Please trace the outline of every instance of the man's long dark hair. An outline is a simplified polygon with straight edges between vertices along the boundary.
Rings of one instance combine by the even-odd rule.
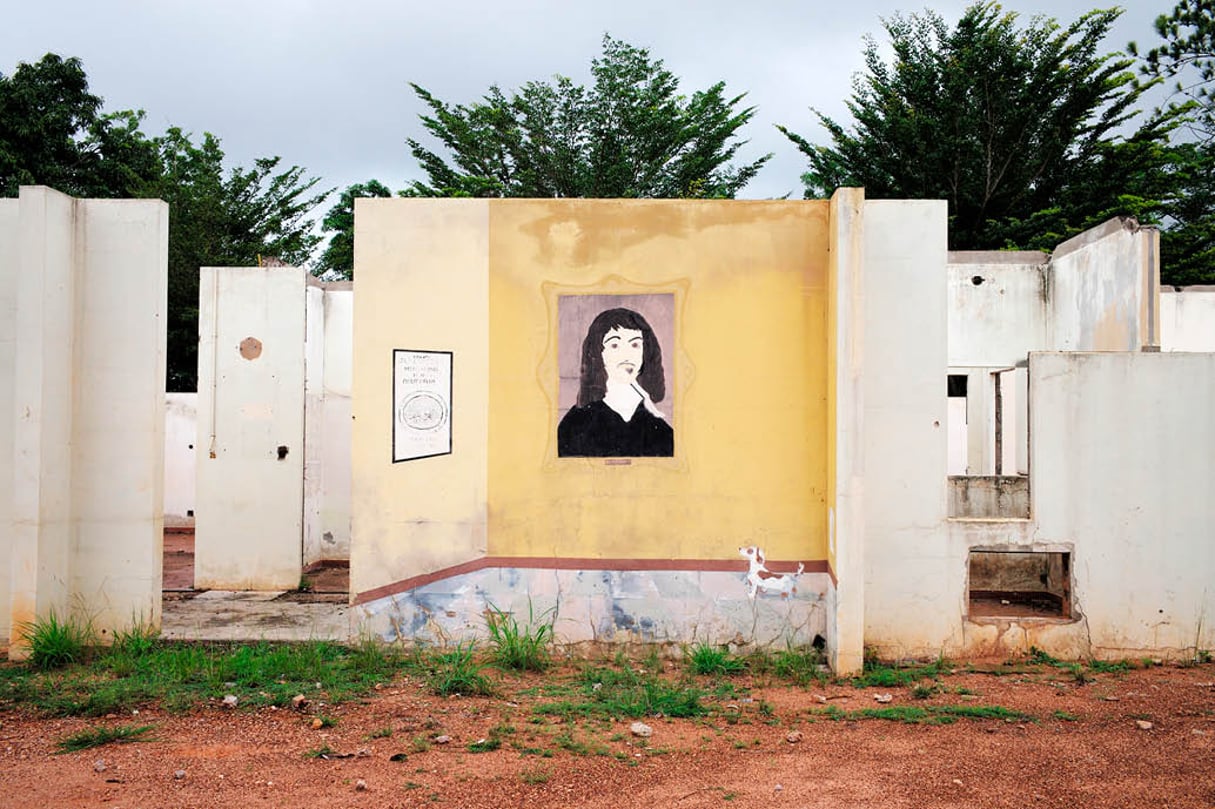
[[[603,341],[606,334],[615,328],[629,329],[640,331],[643,337],[642,367],[636,381],[650,396],[653,402],[660,402],[665,396],[665,381],[663,369],[661,348],[651,327],[641,314],[625,308],[615,308],[601,312],[592,322],[583,343],[580,384],[577,405],[583,406],[603,399],[606,391],[607,374],[603,362]]]

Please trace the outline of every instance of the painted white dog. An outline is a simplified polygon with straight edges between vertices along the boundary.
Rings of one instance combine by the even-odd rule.
[[[797,577],[804,571],[804,564],[799,562],[796,573],[788,574],[779,574],[769,571],[765,564],[765,558],[762,550],[756,546],[739,547],[739,555],[747,559],[749,563],[749,569],[747,577],[749,588],[749,598],[754,599],[760,588],[766,592],[779,593],[782,598],[786,598],[791,594],[796,592],[796,585]]]

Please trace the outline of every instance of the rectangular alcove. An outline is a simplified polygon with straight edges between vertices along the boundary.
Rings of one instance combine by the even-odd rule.
[[[995,618],[1038,618],[1071,619],[1070,552],[1006,551],[971,550],[968,561],[968,610],[970,619]]]

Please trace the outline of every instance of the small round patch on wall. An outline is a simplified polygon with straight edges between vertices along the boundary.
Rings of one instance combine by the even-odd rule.
[[[240,355],[247,360],[254,360],[261,356],[262,350],[262,345],[261,341],[253,337],[248,337],[241,341],[239,348]]]

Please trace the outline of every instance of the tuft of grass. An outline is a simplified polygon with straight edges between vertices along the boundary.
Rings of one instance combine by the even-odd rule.
[[[1061,666],[1061,661],[1048,653],[1031,645],[1029,652],[1028,661],[1034,664],[1057,666]]]
[[[922,683],[914,686],[910,692],[914,699],[925,700],[931,697],[940,690],[939,685]]]
[[[489,752],[499,749],[501,745],[501,740],[491,735],[490,737],[472,742],[467,745],[468,752],[477,753]]]
[[[847,711],[831,706],[817,713],[833,720],[846,720],[877,719],[912,724],[925,724],[929,725],[950,724],[960,719],[999,719],[1019,721],[1032,721],[1032,716],[997,706],[944,705],[942,706],[894,706]]]
[[[490,606],[485,615],[491,643],[493,660],[500,668],[522,671],[545,671],[551,664],[549,647],[553,639],[553,623],[555,615],[555,606],[536,616],[529,598],[528,607],[528,617],[526,623],[520,623],[512,613]]]
[[[139,742],[152,740],[146,736],[154,729],[153,725],[135,726],[105,726],[88,729],[71,735],[59,741],[56,746],[60,753],[68,753],[110,744]]]
[[[386,727],[375,730],[368,734],[368,739],[387,738],[391,738],[393,735],[393,729],[390,727]]]
[[[1132,664],[1126,660],[1112,661],[1107,661],[1095,659],[1091,659],[1088,664],[1089,669],[1094,672],[1103,673],[1125,673],[1133,668]]]
[[[47,616],[21,625],[19,631],[30,648],[30,663],[42,672],[59,669],[84,660],[89,647],[95,643],[95,636],[91,626],[69,618],[61,619],[53,609]]]
[[[325,715],[321,715],[316,718],[319,719],[321,728],[330,728],[336,726],[339,720],[337,718]]]
[[[427,752],[431,749],[432,745],[431,741],[424,736],[418,735],[413,738],[411,742],[411,751],[417,753]]]
[[[924,679],[937,679],[947,667],[947,663],[942,657],[929,664],[902,666],[882,663],[870,657],[865,657],[861,676],[852,678],[852,685],[859,688],[868,687],[890,688],[910,685]]]
[[[1056,719],[1071,722],[1078,721],[1078,716],[1062,710],[1055,710],[1052,715]]]
[[[547,783],[550,779],[553,773],[548,768],[522,769],[520,776],[523,783],[530,785],[537,785]]]
[[[454,694],[467,695],[490,695],[494,693],[493,685],[482,672],[485,666],[476,660],[474,647],[471,641],[458,644],[450,651],[436,653],[429,659],[427,678],[431,689],[436,695],[447,696]]]
[[[327,744],[320,747],[309,750],[304,755],[309,758],[320,759],[327,759],[335,755],[336,751]]]
[[[823,667],[824,659],[822,653],[812,647],[804,648],[788,648],[776,654],[772,662],[774,674],[779,678],[789,681],[800,687],[806,687],[813,683],[823,683],[828,677]]]
[[[745,667],[744,661],[730,655],[727,650],[707,644],[701,643],[685,651],[685,657],[690,670],[696,675],[730,675],[742,672]]]

